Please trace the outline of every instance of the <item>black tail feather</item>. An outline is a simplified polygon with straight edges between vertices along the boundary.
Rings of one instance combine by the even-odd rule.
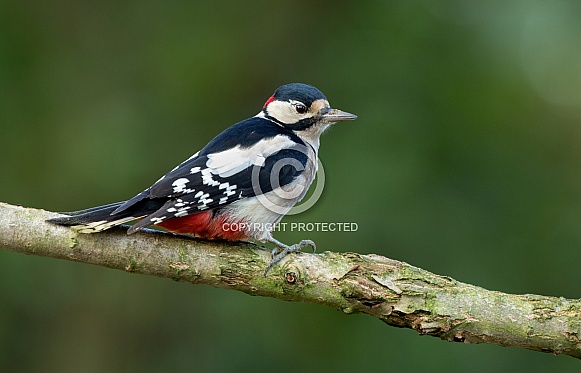
[[[164,205],[164,199],[145,199],[128,208],[117,213],[114,213],[116,209],[123,205],[125,201],[110,204],[66,213],[62,216],[57,218],[47,220],[48,222],[59,225],[71,226],[81,233],[93,233],[105,230],[118,225],[142,218],[156,211]]]
[[[81,225],[103,220],[110,221],[130,216],[131,214],[126,215],[122,214],[111,216],[112,212],[124,203],[124,201],[120,202],[110,204],[77,211],[61,213],[67,216],[64,216],[47,220],[48,222],[60,225],[70,226],[75,225]]]
[[[71,216],[75,216],[104,210],[106,209],[115,207],[116,208],[122,205],[126,201],[120,201],[122,202],[118,202],[100,206],[90,208],[76,211],[68,212],[60,212],[60,214]],[[114,208],[113,210],[110,212],[113,212]]]

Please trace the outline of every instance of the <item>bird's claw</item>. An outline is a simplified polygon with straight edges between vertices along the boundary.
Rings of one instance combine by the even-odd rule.
[[[276,264],[281,261],[284,257],[290,253],[296,253],[301,252],[302,247],[310,246],[313,248],[313,252],[317,251],[316,250],[316,244],[311,240],[301,240],[299,243],[288,246],[283,247],[281,251],[280,248],[273,249],[271,253],[272,259],[265,269],[264,274],[266,276],[269,270]]]

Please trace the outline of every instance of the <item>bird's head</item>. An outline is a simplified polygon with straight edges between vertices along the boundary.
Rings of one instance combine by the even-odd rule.
[[[314,87],[306,84],[298,83],[292,83],[279,87],[276,91],[264,104],[261,114],[270,119],[287,128],[296,132],[299,136],[303,132],[318,136],[330,125],[339,122],[357,119],[356,115],[336,109],[332,109],[326,97],[321,91]]]

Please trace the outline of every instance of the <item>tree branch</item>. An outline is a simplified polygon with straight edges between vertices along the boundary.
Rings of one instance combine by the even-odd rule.
[[[436,275],[408,264],[376,255],[326,252],[319,254],[290,255],[272,269],[267,277],[262,276],[264,269],[270,260],[269,253],[251,244],[201,241],[151,230],[130,236],[121,228],[97,234],[77,234],[70,229],[49,224],[44,221],[59,214],[0,203],[0,248],[5,250],[82,262],[143,274],[169,278],[174,280],[237,290],[253,295],[266,296],[285,300],[323,304],[349,313],[364,313],[375,317],[390,325],[414,329],[420,334],[436,336],[444,340],[468,343],[490,343],[505,346],[518,346],[533,350],[581,357],[581,301],[534,295],[515,295],[492,291],[456,281],[448,277]]]

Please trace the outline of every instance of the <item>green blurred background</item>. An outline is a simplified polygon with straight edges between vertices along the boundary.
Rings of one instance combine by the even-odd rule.
[[[360,115],[357,121],[336,125],[322,140],[321,156],[328,180],[321,200],[307,212],[283,220],[287,222],[357,222],[358,232],[282,232],[276,237],[289,243],[310,237],[320,249],[380,254],[493,290],[580,298],[581,294],[581,3],[573,1],[486,1],[286,2],[84,1],[0,1],[0,201],[56,211],[67,211],[128,199],[196,151],[227,126],[257,113],[277,86],[295,81],[313,84],[325,93],[333,106]],[[387,326],[369,316],[349,316],[322,306],[283,302],[202,286],[195,286],[80,264],[0,251],[0,371],[234,371],[439,371],[458,372],[579,371],[579,363],[572,358],[497,346],[450,343]]]

